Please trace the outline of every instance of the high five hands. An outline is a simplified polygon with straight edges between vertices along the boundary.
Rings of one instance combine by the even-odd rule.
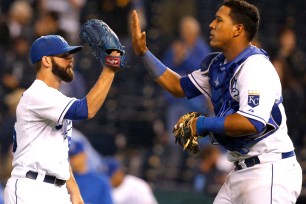
[[[136,10],[133,10],[131,18],[131,23],[132,39],[132,43],[135,54],[139,56],[142,56],[148,49],[146,45],[146,33],[141,31],[139,19],[137,14]]]

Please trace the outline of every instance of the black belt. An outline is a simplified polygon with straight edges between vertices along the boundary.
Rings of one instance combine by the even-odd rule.
[[[55,176],[45,175],[43,182],[44,182],[56,185],[57,186],[61,186],[65,184],[66,182],[65,180],[57,179]],[[37,179],[38,174],[37,172],[29,171],[26,174],[26,178],[29,178],[35,180]]]
[[[253,156],[255,157],[252,157],[245,159],[243,163],[244,163],[247,168],[250,167],[251,167],[257,164],[260,164],[260,161],[258,156]],[[295,156],[295,155],[294,151],[290,151],[290,152],[281,153],[282,159],[283,159]],[[238,161],[235,161],[234,164],[236,168],[236,170],[239,170],[243,169],[242,165],[240,165]]]

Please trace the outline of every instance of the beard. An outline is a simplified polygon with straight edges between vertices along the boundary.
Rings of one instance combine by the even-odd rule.
[[[74,76],[74,74],[71,66],[69,65],[65,67],[61,66],[57,63],[55,61],[52,57],[51,59],[53,67],[52,65],[52,73],[57,76],[62,80],[65,82],[71,82],[73,80]]]

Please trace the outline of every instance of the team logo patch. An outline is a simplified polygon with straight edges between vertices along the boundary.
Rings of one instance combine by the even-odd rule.
[[[248,105],[252,107],[253,108],[259,105],[260,94],[259,91],[249,90],[248,93]]]

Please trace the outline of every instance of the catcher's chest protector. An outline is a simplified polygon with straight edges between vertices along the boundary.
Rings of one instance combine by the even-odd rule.
[[[239,110],[239,102],[232,97],[237,97],[239,94],[239,90],[236,88],[237,82],[235,75],[240,68],[243,63],[249,56],[257,54],[261,54],[267,56],[266,52],[263,50],[253,46],[250,46],[237,56],[232,62],[225,64],[225,56],[221,53],[217,54],[212,60],[209,64],[208,68],[209,70],[210,83],[212,98],[211,98],[216,116],[224,116],[235,113]],[[272,124],[268,123],[266,130],[258,134],[245,137],[239,137],[235,138],[222,135],[211,135],[211,139],[213,143],[219,144],[223,146],[227,149],[231,151],[236,151],[245,154],[249,151],[248,148],[269,135],[276,130],[277,130],[278,124]],[[275,121],[273,115],[279,116],[278,104],[274,104],[272,111],[272,115],[269,121]],[[282,121],[279,118],[275,120]]]
[[[250,46],[241,53],[231,62],[227,64],[224,64],[225,59],[224,54],[220,53],[214,58],[209,67],[210,84],[212,95],[212,102],[214,106],[214,111],[217,116],[232,114],[233,112],[229,113],[225,110],[223,110],[224,103],[230,103],[231,110],[233,108],[235,113],[239,108],[239,102],[232,98],[239,95],[239,90],[235,89],[237,81],[234,76],[237,70],[240,66],[249,56],[257,54],[261,54],[267,56],[266,52],[253,46]]]

